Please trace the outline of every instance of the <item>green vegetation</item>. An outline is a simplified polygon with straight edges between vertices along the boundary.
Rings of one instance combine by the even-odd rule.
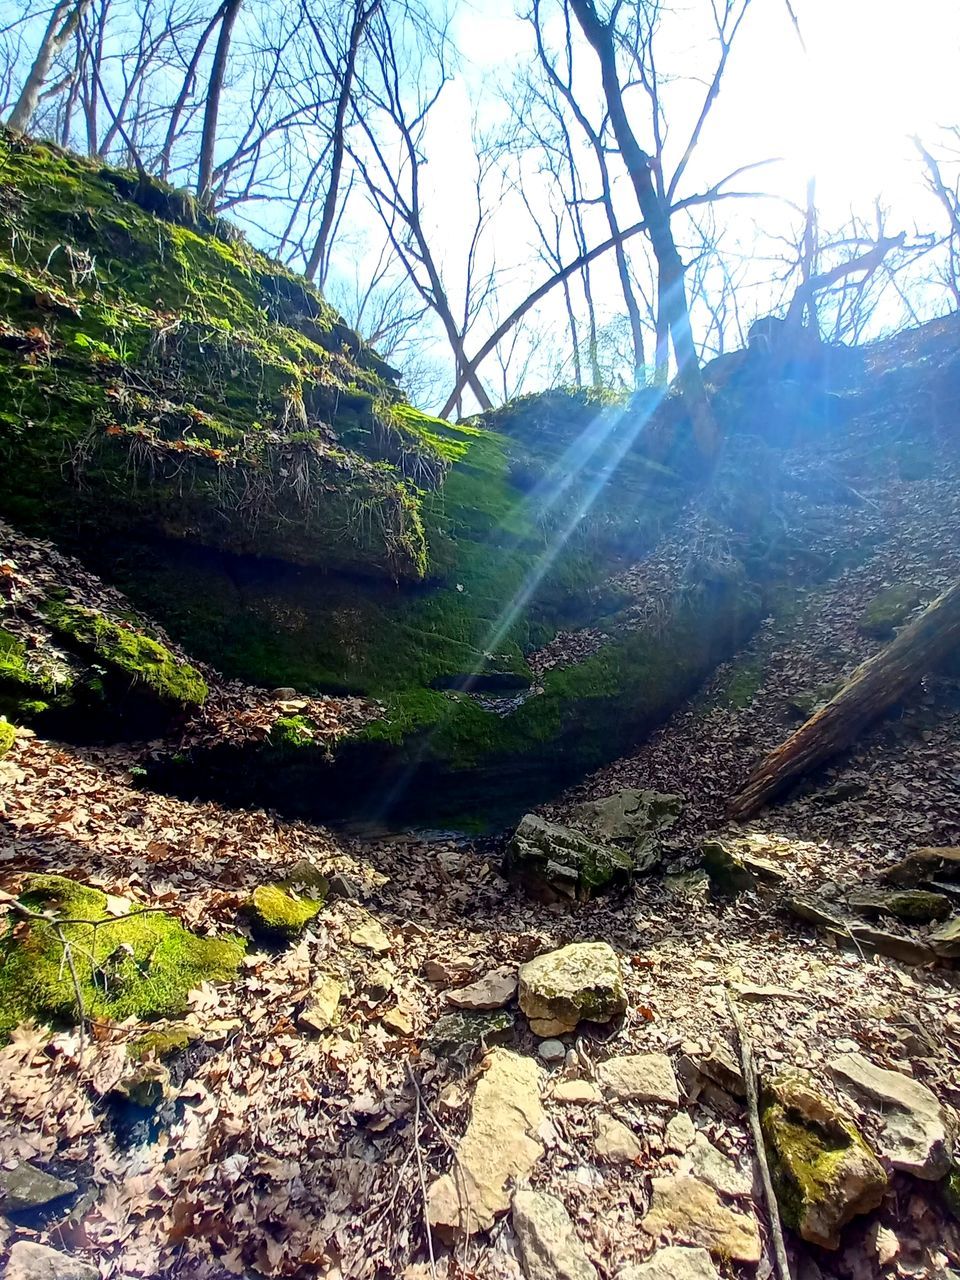
[[[320,911],[323,902],[310,898],[296,897],[281,885],[269,884],[258,887],[241,906],[241,913],[249,919],[251,928],[255,935],[270,940],[288,941],[298,936],[306,926]]]
[[[14,743],[16,735],[15,727],[4,718],[0,718],[0,758],[6,755]]]
[[[145,685],[159,700],[172,703],[186,710],[201,707],[208,693],[207,685],[198,671],[187,663],[178,660],[167,648],[148,636],[114,622],[93,610],[51,602],[45,608],[44,615],[54,631],[79,646],[90,651],[96,659],[129,678],[134,685]]]
[[[869,602],[860,619],[859,626],[864,633],[881,639],[889,637],[897,627],[903,624],[921,601],[923,595],[915,584],[901,584],[882,591]]]
[[[186,1008],[188,992],[201,983],[232,980],[243,956],[243,944],[236,938],[203,938],[187,931],[167,914],[132,908],[133,914],[117,919],[110,913],[106,894],[55,875],[28,876],[19,900],[29,911],[53,913],[69,946],[85,1016],[120,1020],[132,1017],[143,1019],[181,1014]],[[17,922],[12,915],[10,929],[0,944],[0,1035],[5,1035],[23,1019],[72,1023],[78,1018],[77,999],[69,964],[65,963],[63,943],[54,924],[35,920]]]

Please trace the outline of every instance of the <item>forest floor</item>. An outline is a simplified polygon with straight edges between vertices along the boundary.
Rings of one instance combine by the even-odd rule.
[[[756,761],[799,723],[790,700],[843,676],[880,646],[857,626],[866,605],[885,587],[916,580],[927,599],[960,574],[960,479],[955,460],[936,456],[925,479],[905,481],[883,457],[827,487],[820,462],[806,454],[794,470],[801,502],[823,506],[823,544],[868,548],[841,574],[806,590],[798,605],[767,619],[749,646],[631,756],[604,768],[542,812],[562,822],[575,803],[633,785],[679,794],[684,808],[668,837],[664,865],[626,890],[570,910],[531,902],[501,876],[499,841],[410,834],[360,841],[308,823],[151,793],[137,783],[138,748],[76,748],[22,733],[0,767],[0,884],[13,891],[24,871],[50,868],[134,901],[161,905],[201,933],[233,928],[244,894],[305,858],[352,881],[353,895],[331,900],[301,940],[285,950],[249,949],[238,983],[194,991],[188,1017],[198,1036],[174,1072],[174,1091],[153,1131],[126,1132],[111,1101],[133,1028],[95,1026],[85,1035],[26,1026],[0,1052],[0,1166],[29,1158],[70,1177],[86,1192],[68,1219],[29,1230],[0,1225],[0,1251],[16,1239],[37,1239],[82,1255],[108,1277],[264,1275],[354,1277],[521,1277],[509,1214],[490,1232],[449,1250],[424,1230],[425,1191],[446,1168],[469,1115],[479,1067],[464,1072],[429,1048],[430,1031],[448,1006],[444,990],[578,939],[608,941],[622,958],[630,1007],[620,1027],[580,1040],[582,1069],[613,1055],[658,1050],[678,1059],[732,1041],[727,985],[754,992],[746,1021],[761,1074],[791,1063],[824,1080],[829,1059],[852,1050],[930,1085],[945,1106],[960,1109],[960,992],[955,971],[942,966],[913,967],[836,944],[782,911],[787,894],[814,889],[838,897],[918,845],[960,845],[960,695],[955,682],[928,680],[904,711],[868,732],[849,754],[734,834],[775,859],[787,878],[779,887],[718,902],[693,872],[704,835],[729,833],[723,807]],[[654,1242],[638,1227],[650,1201],[650,1179],[681,1166],[664,1133],[675,1109],[635,1103],[572,1103],[553,1096],[570,1067],[541,1065],[545,1153],[532,1169],[531,1184],[562,1199],[589,1258],[603,1280],[650,1254]],[[897,1176],[877,1215],[853,1223],[836,1253],[804,1248],[805,1278],[942,1277],[959,1274],[960,1233],[931,1186]],[[696,1128],[746,1172],[752,1165],[745,1116],[718,1112],[702,1100],[686,1105]],[[624,577],[642,609],[689,555],[697,521]],[[338,1023],[319,1036],[299,1029],[296,1016],[319,973],[336,976],[345,986]],[[262,697],[219,682],[204,733],[243,712],[254,734],[269,720]],[[625,1164],[598,1155],[595,1132],[601,1112],[628,1123],[640,1152]],[[739,1209],[759,1222],[765,1246],[759,1266],[723,1263],[723,1275],[769,1277],[773,1266],[763,1197],[740,1194]],[[26,578],[50,565],[48,550],[23,538],[3,551]],[[362,708],[325,700],[331,731]],[[518,1016],[516,1048],[536,1058],[537,1042]],[[565,661],[562,642],[543,661]]]

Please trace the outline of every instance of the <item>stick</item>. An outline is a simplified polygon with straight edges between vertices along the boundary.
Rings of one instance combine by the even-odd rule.
[[[759,1113],[757,1082],[749,1036],[728,990],[725,991],[726,1001],[736,1030],[745,1085],[748,1115],[757,1163],[759,1167],[772,1238],[777,1273],[780,1280],[792,1280],[786,1252],[778,1205],[774,1191],[765,1149]]]
[[[429,1218],[428,1198],[420,1140],[421,1093],[418,1086],[416,1093],[414,1128],[414,1147],[423,1206],[424,1224],[427,1242],[431,1273],[433,1277],[437,1275],[432,1233]]]

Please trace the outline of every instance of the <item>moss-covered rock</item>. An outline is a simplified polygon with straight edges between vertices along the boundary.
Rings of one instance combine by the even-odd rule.
[[[106,893],[55,875],[29,875],[18,900],[33,913],[46,913],[63,924],[31,919],[15,921],[0,947],[0,1036],[24,1020],[72,1022],[78,1018],[77,997],[70,966],[65,961],[64,942],[68,943],[84,1016],[120,1020],[131,1017],[146,1019],[183,1013],[189,992],[202,982],[227,981],[234,977],[243,955],[243,943],[234,937],[204,938],[190,932],[165,913],[131,907],[131,914],[120,919],[111,913]]]
[[[617,882],[626,883],[634,869],[634,862],[629,854],[614,846],[601,844],[568,827],[546,821],[535,814],[527,814],[522,819],[507,846],[504,858],[504,870],[508,877],[515,879],[533,896],[545,901],[585,899]]]
[[[7,754],[15,741],[16,733],[15,727],[4,718],[0,718],[0,758]]]
[[[797,1071],[783,1074],[766,1082],[761,1099],[761,1123],[776,1194],[784,1221],[807,1241],[829,1249],[838,1248],[840,1230],[857,1215],[869,1212],[879,1206],[887,1186],[887,1174],[847,1115],[807,1077]]]
[[[865,634],[883,639],[889,637],[895,629],[903,624],[922,600],[922,593],[915,584],[899,584],[881,592],[870,601],[861,615],[859,623],[860,628]]]
[[[249,921],[251,929],[256,936],[273,941],[288,941],[298,936],[319,912],[323,903],[313,898],[296,896],[279,884],[268,884],[257,887],[241,906],[241,912]]]
[[[531,1029],[539,1036],[552,1037],[574,1030],[580,1020],[607,1023],[626,1012],[627,1002],[618,956],[609,944],[600,942],[572,944],[537,957],[522,966],[519,971],[519,1006],[530,1020]]]
[[[861,914],[869,916],[889,915],[908,923],[926,923],[945,919],[951,914],[951,902],[947,896],[937,892],[918,889],[875,889],[865,888],[848,894],[847,901],[849,907]]]

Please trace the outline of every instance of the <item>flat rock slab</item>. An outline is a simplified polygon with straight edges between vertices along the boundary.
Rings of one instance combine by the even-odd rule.
[[[15,1168],[8,1170],[0,1168],[0,1211],[6,1214],[18,1214],[42,1208],[77,1191],[77,1184],[72,1181],[55,1177],[22,1160]]]
[[[519,971],[519,1005],[529,1019],[534,1034],[543,1037],[555,1037],[574,1030],[580,1020],[605,1023],[625,1012],[627,1003],[619,959],[610,944],[599,942],[573,944],[539,956],[522,966]]]
[[[516,995],[518,984],[517,970],[511,966],[503,966],[489,972],[475,982],[447,992],[446,996],[447,1002],[458,1008],[474,1011],[487,1011],[502,1008]]]
[[[4,1276],[6,1280],[99,1280],[100,1272],[98,1268],[74,1257],[43,1245],[21,1241],[12,1246]]]
[[[598,1118],[596,1126],[595,1149],[601,1158],[611,1163],[634,1163],[643,1153],[643,1148],[637,1137],[629,1127],[615,1118],[605,1115]]]
[[[878,1150],[894,1167],[922,1179],[938,1180],[948,1173],[951,1162],[951,1132],[947,1115],[933,1092],[918,1081],[900,1073],[880,1068],[858,1053],[850,1053],[834,1059],[829,1068],[840,1089],[874,1118],[878,1126]]]
[[[666,1127],[665,1136],[665,1144],[668,1151],[682,1154],[692,1145],[698,1132],[688,1112],[683,1111],[671,1118]]]
[[[375,954],[384,954],[390,950],[390,941],[380,924],[372,918],[363,921],[351,930],[349,937],[352,944]]]
[[[671,1246],[657,1251],[645,1262],[631,1266],[617,1273],[617,1280],[720,1280],[719,1273],[713,1263],[707,1250],[699,1247]]]
[[[641,1224],[644,1231],[656,1238],[667,1235],[707,1250],[717,1258],[756,1264],[761,1256],[761,1243],[758,1225],[753,1217],[732,1210],[723,1204],[715,1190],[694,1176],[653,1178],[651,1207]]]
[[[881,878],[885,883],[906,886],[915,886],[934,878],[949,880],[960,880],[960,846],[920,847],[883,872]]]
[[[519,1242],[525,1280],[597,1280],[597,1271],[588,1257],[562,1202],[555,1196],[531,1190],[520,1190],[515,1193],[512,1202],[512,1223]]]
[[[331,1027],[335,1023],[342,995],[342,984],[334,977],[325,977],[315,983],[307,1003],[297,1018],[298,1025],[305,1029],[319,1034]]]
[[[559,1082],[553,1089],[551,1096],[555,1101],[566,1104],[579,1105],[588,1105],[602,1102],[602,1095],[596,1085],[589,1081],[573,1080]]]
[[[470,1121],[459,1146],[451,1172],[440,1177],[428,1191],[428,1213],[431,1226],[444,1236],[466,1235],[491,1228],[496,1218],[510,1207],[510,1185],[526,1176],[543,1154],[544,1148],[537,1136],[545,1119],[540,1098],[540,1073],[534,1060],[498,1047],[488,1055],[486,1070],[476,1087]]]
[[[714,1146],[703,1133],[697,1133],[681,1168],[681,1173],[689,1173],[707,1183],[722,1195],[732,1198],[742,1198],[750,1196],[753,1190],[752,1174],[745,1172],[732,1160]]]
[[[929,935],[929,942],[934,952],[939,958],[946,959],[960,958],[960,914],[936,930]]]
[[[847,903],[850,908],[861,914],[872,917],[888,915],[908,923],[927,923],[948,918],[951,909],[950,900],[943,894],[917,888],[864,889],[855,891],[847,895]]]
[[[679,1106],[679,1086],[669,1057],[661,1053],[648,1053],[617,1057],[600,1064],[597,1070],[597,1078],[602,1088],[619,1101],[654,1102]]]

